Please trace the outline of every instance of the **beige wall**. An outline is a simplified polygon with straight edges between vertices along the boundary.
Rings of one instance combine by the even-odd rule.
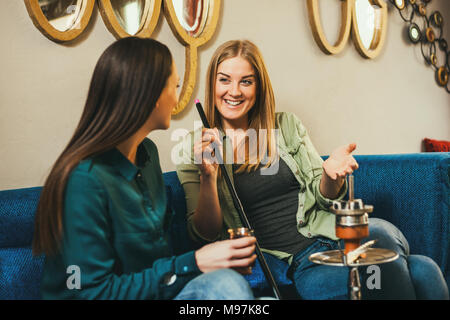
[[[204,98],[204,76],[209,59],[217,46],[228,39],[246,38],[255,42],[263,52],[276,95],[277,111],[293,111],[303,120],[320,154],[329,154],[336,146],[353,141],[359,144],[355,154],[413,153],[421,151],[421,142],[424,137],[450,140],[450,95],[436,85],[433,70],[424,64],[419,48],[409,44],[403,33],[405,24],[394,9],[390,7],[388,33],[383,53],[373,61],[362,59],[351,42],[339,56],[327,56],[321,52],[312,37],[304,0],[224,0],[219,24],[213,40],[199,49],[199,83],[193,97]],[[92,72],[98,57],[115,38],[107,31],[97,8],[85,35],[69,45],[56,44],[44,37],[33,25],[21,0],[1,0],[0,23],[2,46],[0,53],[0,190],[42,185],[51,166],[69,139],[80,117]],[[192,129],[194,120],[199,119],[192,102],[183,113],[173,118],[170,130],[154,132],[149,135],[158,145],[163,171],[175,170],[170,155],[172,148],[177,142],[171,140],[171,133],[178,128]],[[162,16],[153,36],[169,45],[182,74],[184,69],[184,50],[174,37],[165,20]],[[324,12],[326,32],[332,39],[340,19],[336,0],[326,0],[328,7]],[[450,1],[436,0],[429,7],[442,11],[447,27],[445,33],[449,44]]]

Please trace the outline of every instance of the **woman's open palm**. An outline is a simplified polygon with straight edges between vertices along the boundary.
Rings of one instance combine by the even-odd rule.
[[[340,178],[345,178],[347,174],[351,174],[354,170],[358,169],[358,165],[356,161],[351,154],[356,148],[355,142],[350,144],[339,147],[332,152],[327,160],[323,164],[323,168],[326,174],[333,180]]]

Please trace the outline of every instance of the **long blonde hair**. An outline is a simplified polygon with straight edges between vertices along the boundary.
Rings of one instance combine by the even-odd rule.
[[[256,45],[250,41],[246,40],[232,40],[224,43],[216,50],[210,62],[207,72],[205,100],[206,116],[210,125],[222,129],[222,118],[215,104],[215,88],[218,66],[225,60],[239,56],[248,61],[255,71],[256,81],[256,91],[257,89],[255,104],[248,113],[248,128],[256,130],[259,152],[256,163],[250,163],[249,152],[246,147],[245,161],[240,167],[237,172],[250,171],[257,169],[264,158],[266,162],[265,167],[268,167],[274,161],[276,153],[276,144],[274,131],[275,123],[275,100],[272,87],[262,55]],[[261,129],[265,129],[267,134],[261,137],[260,132]]]

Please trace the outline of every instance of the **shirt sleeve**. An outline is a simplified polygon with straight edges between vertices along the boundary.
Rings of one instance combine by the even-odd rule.
[[[344,197],[347,192],[347,183],[345,182],[338,195],[336,199],[330,199],[322,195],[320,188],[320,183],[322,176],[323,172],[322,163],[323,165],[323,160],[317,151],[313,144],[305,127],[298,118],[297,116],[293,115],[295,119],[296,123],[297,131],[301,139],[305,145],[307,156],[311,165],[312,177],[312,189],[314,193],[317,204],[320,209],[328,211],[331,205],[333,200],[340,200]]]
[[[108,201],[104,190],[98,181],[88,172],[75,172],[71,176],[66,188],[64,211],[64,227],[63,244],[61,254],[62,266],[66,268],[72,265],[78,266],[81,278],[79,290],[69,290],[65,285],[60,287],[61,292],[55,292],[55,298],[90,299],[171,299],[183,288],[186,283],[201,273],[196,264],[194,252],[192,251],[179,256],[174,256],[155,260],[150,268],[145,269],[140,272],[120,275],[114,273],[115,267],[119,262],[113,244],[114,235],[108,214]]]
[[[187,214],[187,227],[189,236],[195,241],[202,244],[212,242],[213,240],[204,238],[197,230],[193,220],[193,216],[197,208],[200,191],[200,171],[198,167],[194,162],[193,146],[194,144],[194,134],[191,132],[185,136],[182,142],[182,150],[181,163],[176,166],[177,175],[179,179],[180,183],[183,188],[185,195]]]

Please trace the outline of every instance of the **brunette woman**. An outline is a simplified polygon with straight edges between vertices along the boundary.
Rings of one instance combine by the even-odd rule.
[[[252,293],[243,276],[227,267],[246,267],[252,264],[257,256],[253,255],[255,238],[250,237],[219,242],[178,256],[171,256],[167,238],[170,216],[156,145],[147,136],[151,131],[169,128],[172,108],[178,103],[177,90],[179,78],[175,64],[168,48],[156,40],[131,37],[119,40],[108,47],[99,59],[94,71],[83,113],[74,134],[54,165],[45,183],[37,210],[33,246],[34,254],[46,254],[41,289],[44,299],[253,299]]]

